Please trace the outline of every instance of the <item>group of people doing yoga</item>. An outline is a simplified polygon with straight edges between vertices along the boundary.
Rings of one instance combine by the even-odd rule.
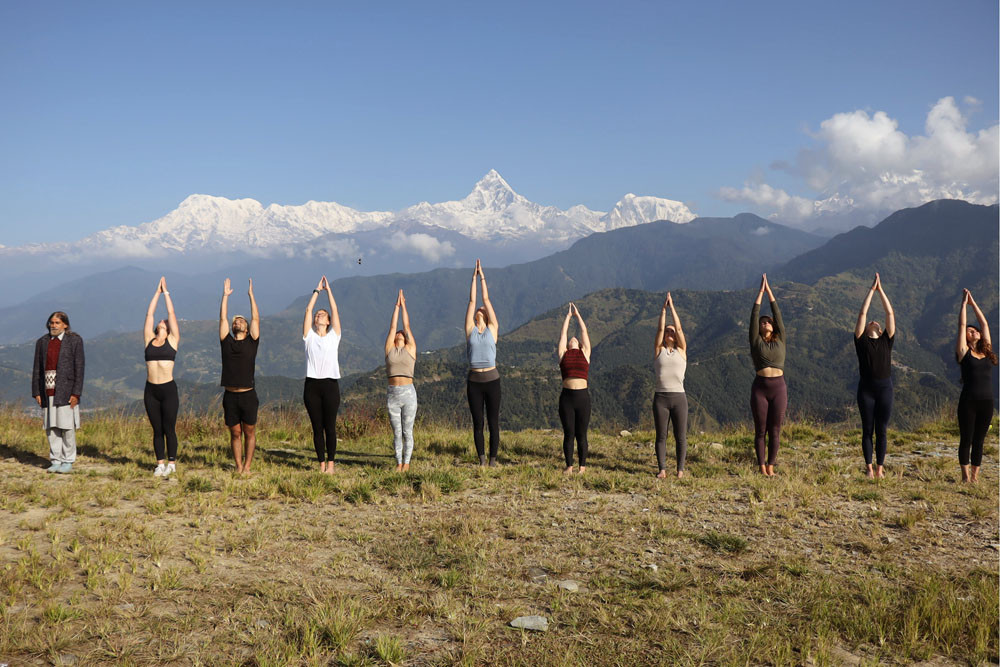
[[[884,478],[888,426],[893,403],[891,358],[896,332],[894,311],[877,273],[859,312],[853,332],[859,368],[857,400],[862,426],[862,449],[868,478]],[[748,343],[755,374],[749,395],[757,462],[761,475],[774,476],[788,396],[784,373],[788,337],[779,307],[764,273],[750,315]],[[339,314],[329,281],[322,276],[305,309],[302,332],[306,363],[303,399],[313,432],[313,441],[321,472],[334,473],[337,442],[337,417],[340,401],[338,352],[342,334]],[[468,366],[466,392],[473,425],[473,438],[480,465],[497,466],[500,441],[501,382],[496,363],[499,326],[480,261],[476,260],[465,318]],[[228,316],[228,299],[233,290],[226,278],[220,307],[219,336],[222,363],[223,409],[237,471],[246,475],[253,459],[259,400],[254,387],[255,360],[259,345],[260,316],[249,280],[250,320],[241,315]],[[997,364],[987,320],[968,290],[963,292],[955,354],[961,369],[962,388],[958,408],[960,435],[959,457],[963,482],[977,482],[984,446],[994,407],[991,368]],[[147,311],[144,327],[147,379],[143,400],[153,431],[153,444],[157,462],[154,476],[168,476],[176,470],[178,394],[172,373],[181,335],[165,279],[161,278]],[[674,434],[676,477],[685,475],[688,411],[684,382],[689,346],[670,292],[661,308],[653,350],[655,390],[652,400],[657,478],[667,477],[667,434]],[[575,304],[570,303],[560,331],[557,347],[562,386],[558,404],[563,433],[564,473],[573,474],[574,450],[579,474],[586,471],[591,400],[588,386],[592,347],[586,324]],[[392,428],[398,472],[408,470],[414,448],[413,427],[418,403],[414,381],[417,350],[402,289],[397,296],[384,349],[388,387],[386,405]],[[867,316],[874,295],[878,294],[885,314],[885,326]],[[154,321],[160,295],[166,303],[167,319]],[[326,294],[330,308],[314,310],[321,292]],[[967,323],[966,308],[972,306],[978,325]],[[568,336],[572,320],[576,320],[580,336]],[[766,293],[771,315],[759,312]],[[489,429],[489,449],[487,454],[484,427]]]

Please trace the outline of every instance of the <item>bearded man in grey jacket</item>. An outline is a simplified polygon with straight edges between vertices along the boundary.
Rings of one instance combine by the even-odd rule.
[[[32,395],[43,411],[43,423],[49,442],[51,464],[47,472],[70,473],[76,457],[76,443],[75,432],[80,426],[79,404],[84,380],[84,350],[82,337],[69,329],[69,318],[64,312],[58,311],[51,314],[47,322],[48,333],[36,340],[32,378]]]

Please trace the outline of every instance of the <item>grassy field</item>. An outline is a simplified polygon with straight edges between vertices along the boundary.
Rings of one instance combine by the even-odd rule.
[[[959,485],[955,428],[946,420],[909,433],[891,433],[886,480],[864,479],[858,432],[793,423],[786,430],[776,479],[755,475],[750,432],[692,433],[687,479],[656,480],[651,433],[593,434],[587,475],[562,476],[561,432],[545,431],[504,432],[499,469],[478,469],[469,432],[418,424],[413,465],[408,475],[395,473],[390,433],[377,415],[349,415],[342,421],[337,474],[321,475],[316,468],[303,411],[262,414],[255,471],[247,478],[234,475],[221,418],[185,417],[179,425],[179,469],[170,480],[154,479],[149,425],[140,417],[90,417],[79,435],[81,455],[72,475],[46,475],[47,449],[39,420],[11,411],[0,414],[0,661],[15,664],[407,665],[411,664],[650,665],[679,664],[979,664],[998,660],[998,484],[994,425],[979,486]],[[511,619],[530,613],[548,618],[547,633],[509,628]],[[574,592],[557,585],[566,579],[578,583]]]

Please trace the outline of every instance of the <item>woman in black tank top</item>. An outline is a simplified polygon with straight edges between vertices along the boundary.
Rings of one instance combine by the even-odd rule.
[[[989,325],[983,313],[973,298],[970,291],[965,289],[959,315],[959,328],[956,346],[956,360],[961,368],[962,389],[957,412],[960,433],[959,456],[963,483],[976,483],[981,465],[984,441],[992,420],[994,406],[992,368],[998,364],[998,358],[992,349]],[[968,325],[966,318],[966,305],[971,305],[977,318],[979,326]]]
[[[153,446],[157,461],[153,476],[165,478],[176,471],[177,439],[175,429],[179,406],[177,387],[173,379],[173,371],[179,339],[179,326],[165,280],[162,276],[148,308],[143,328],[145,345],[144,355],[147,369],[147,380],[144,390],[144,404],[153,432]],[[168,318],[155,323],[155,313],[160,294],[164,296]]]

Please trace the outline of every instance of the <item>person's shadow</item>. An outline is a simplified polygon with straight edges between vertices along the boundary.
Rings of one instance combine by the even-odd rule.
[[[16,447],[11,445],[0,443],[0,459],[15,458],[19,464],[37,467],[47,468],[50,464],[50,460],[33,451]],[[112,464],[124,464],[133,463],[132,459],[121,456],[111,456],[92,445],[79,445],[76,454],[94,459],[100,459]]]
[[[37,467],[48,467],[50,463],[49,459],[41,456],[32,451],[23,450],[6,444],[0,443],[0,458],[6,459],[11,458],[15,458],[19,464]]]

